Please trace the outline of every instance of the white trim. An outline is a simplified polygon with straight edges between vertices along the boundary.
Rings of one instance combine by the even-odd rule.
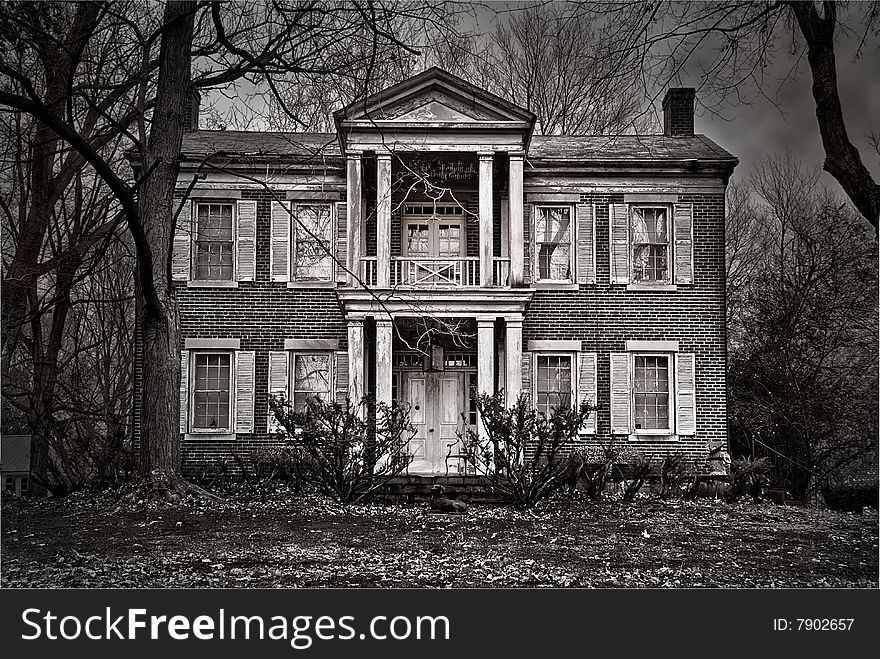
[[[205,200],[194,199],[192,207],[192,237],[190,259],[190,276],[187,283],[188,287],[198,288],[203,287],[221,287],[238,288],[238,207],[236,199],[219,199],[205,198]],[[232,213],[232,277],[228,279],[214,280],[197,278],[198,266],[197,262],[199,230],[199,208],[203,205],[231,205]]]
[[[568,357],[570,368],[570,403],[573,408],[577,403],[578,390],[577,386],[578,360],[578,351],[570,350],[530,350],[531,368],[531,382],[530,393],[532,403],[536,410],[538,406],[538,359],[542,357]]]
[[[212,434],[217,435],[234,435],[235,384],[235,351],[230,349],[201,349],[189,351],[189,377],[187,398],[189,403],[188,420],[189,434],[198,435]],[[229,356],[230,369],[229,376],[229,402],[227,426],[220,428],[208,428],[200,429],[196,428],[194,423],[195,411],[194,397],[196,388],[196,380],[194,371],[196,356],[206,354],[220,354]]]
[[[186,282],[186,288],[239,288],[239,281],[219,280],[195,280],[191,279]]]
[[[529,340],[527,343],[527,351],[557,351],[570,352],[581,351],[581,340]]]
[[[635,203],[626,203],[627,209],[628,249],[628,279],[627,290],[652,291],[673,291],[677,290],[674,283],[675,277],[674,246],[674,208],[670,203],[662,202],[637,202]],[[666,213],[666,221],[667,275],[666,279],[654,280],[646,280],[634,281],[634,265],[633,258],[634,238],[632,225],[634,208],[651,209],[664,209]],[[662,243],[641,243],[659,245]]]
[[[225,201],[239,200],[242,196],[242,190],[232,190],[219,188],[217,189],[209,189],[196,187],[189,194],[190,199],[197,203],[202,199]]]
[[[570,283],[559,280],[559,282],[555,282],[554,280],[542,280],[530,285],[530,290],[550,290],[571,291],[575,291],[579,290],[580,284],[576,283]]]
[[[203,441],[228,441],[236,439],[236,433],[232,432],[225,433],[209,432],[189,432],[184,434],[184,441],[190,441],[194,440]]]
[[[668,283],[659,282],[656,284],[642,282],[638,283],[629,283],[626,288],[627,291],[656,292],[674,292],[678,290],[677,285]]]
[[[241,340],[238,338],[197,338],[186,338],[184,341],[184,347],[187,349],[198,349],[217,350],[232,349],[236,350],[240,349]]]
[[[531,234],[530,238],[532,250],[532,269],[531,274],[532,286],[537,287],[544,285],[572,285],[577,286],[577,266],[576,257],[577,247],[576,236],[577,214],[577,201],[571,202],[562,201],[556,203],[546,202],[534,203],[532,207]],[[569,279],[539,279],[539,255],[537,233],[537,221],[540,208],[561,208],[564,207],[569,208]]]
[[[285,339],[284,350],[308,351],[339,351],[339,343],[338,339],[292,339]]]
[[[336,252],[335,237],[337,232],[336,201],[303,199],[288,202],[287,208],[289,215],[288,275],[288,288],[335,287],[336,283],[334,256]],[[328,208],[328,222],[326,235],[319,236],[318,240],[324,243],[328,248],[329,252],[322,257],[330,259],[328,275],[326,279],[311,279],[301,280],[296,278],[297,266],[297,247],[300,224],[296,211],[299,206],[324,207]]]
[[[675,366],[674,355],[670,352],[646,351],[630,352],[629,366],[630,374],[631,437],[641,438],[668,437],[674,435],[675,431],[676,408],[675,407],[676,383],[674,370]],[[667,362],[667,380],[668,384],[667,393],[668,398],[667,427],[659,429],[648,429],[636,428],[635,381],[635,361],[637,357],[664,357]]]
[[[646,351],[661,352],[679,352],[679,341],[675,340],[627,340],[625,343],[627,352],[642,352]]]
[[[651,193],[645,192],[643,193],[630,193],[624,194],[624,203],[628,204],[645,205],[655,204],[660,205],[676,203],[679,201],[679,194],[671,194]]]

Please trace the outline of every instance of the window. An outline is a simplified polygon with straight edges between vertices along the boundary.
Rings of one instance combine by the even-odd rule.
[[[293,370],[292,395],[294,410],[301,411],[305,408],[306,401],[311,398],[319,398],[325,400],[330,400],[331,386],[331,353],[294,353],[293,358]]]
[[[545,414],[550,414],[553,409],[571,406],[573,389],[572,366],[572,355],[538,354],[536,361],[537,370],[536,385],[536,408]]]
[[[293,204],[292,209],[294,220],[294,241],[292,277],[296,281],[330,281],[332,277],[332,269],[333,261],[330,251],[332,243],[332,217],[329,204]]]
[[[6,476],[4,480],[4,491],[15,492],[15,476]]]
[[[231,374],[231,353],[199,352],[194,354],[193,361],[194,370],[192,431],[197,432],[212,432],[227,431],[231,429],[230,413]]]
[[[633,404],[635,428],[637,432],[648,431],[671,432],[670,407],[670,360],[668,355],[635,355],[633,367]]]
[[[670,281],[669,235],[668,226],[668,207],[631,206],[632,279],[633,283],[664,283]]]
[[[551,281],[572,281],[572,206],[536,206],[536,247],[538,280]]]
[[[198,203],[197,207],[196,221],[197,227],[195,279],[200,280],[217,281],[234,280],[234,236],[233,203]]]
[[[22,476],[20,482],[20,495],[26,495],[28,491],[29,481],[29,476]]]

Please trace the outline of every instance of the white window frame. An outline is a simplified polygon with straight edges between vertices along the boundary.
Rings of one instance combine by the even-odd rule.
[[[336,271],[336,262],[333,257],[336,253],[336,228],[338,220],[336,216],[336,204],[332,202],[318,201],[300,199],[288,201],[288,206],[290,229],[289,257],[288,272],[289,281],[298,285],[328,286],[335,283]],[[301,206],[322,206],[328,209],[328,252],[327,256],[330,260],[330,267],[327,279],[300,279],[297,274],[297,248],[301,226],[298,220],[297,209]]]
[[[439,252],[439,223],[459,224],[460,235],[459,252],[458,256],[448,256],[442,257],[429,255],[424,258],[437,259],[453,259],[467,256],[467,211],[462,205],[454,202],[411,202],[404,205],[400,225],[400,253],[402,257],[409,257],[408,248],[408,224],[428,224],[428,246],[429,252]],[[424,207],[443,208],[460,208],[462,213],[453,213],[445,214],[412,212],[412,208],[426,208]]]
[[[333,402],[335,399],[335,359],[334,351],[324,350],[289,350],[289,356],[288,371],[289,375],[287,396],[292,410],[295,410],[296,400],[295,402],[296,360],[297,355],[310,356],[322,355],[328,358],[328,388],[326,402]]]
[[[193,228],[192,241],[192,251],[190,255],[190,273],[189,282],[201,282],[218,283],[222,285],[231,285],[238,281],[238,200],[232,199],[208,199],[200,200],[193,200],[192,224]],[[212,205],[229,205],[232,209],[232,275],[230,279],[202,279],[197,277],[198,267],[199,207]]]
[[[219,349],[190,349],[189,357],[188,402],[189,406],[188,423],[188,433],[200,435],[217,435],[234,434],[234,424],[236,403],[235,398],[235,350]],[[195,424],[196,408],[195,402],[196,384],[196,376],[195,365],[197,355],[216,354],[228,355],[230,360],[229,383],[229,412],[226,427],[208,428],[197,428]]]
[[[673,436],[677,432],[675,403],[676,393],[675,370],[675,353],[671,352],[651,351],[638,351],[630,353],[630,366],[631,380],[630,401],[632,434],[639,436],[653,436],[668,437]],[[660,429],[645,429],[636,427],[636,405],[635,401],[636,389],[636,359],[640,357],[661,357],[666,358],[668,371],[668,427]]]
[[[532,250],[533,254],[532,263],[532,268],[534,283],[539,284],[573,284],[577,282],[577,264],[576,260],[577,244],[577,204],[568,202],[543,202],[534,204],[534,218],[532,224]],[[564,208],[569,208],[569,232],[570,236],[569,247],[569,279],[540,279],[540,260],[538,234],[537,227],[541,208]]]
[[[538,402],[538,384],[539,380],[538,369],[538,359],[542,357],[565,357],[569,358],[570,370],[570,404],[573,408],[577,403],[577,352],[565,351],[533,351],[531,370],[532,371],[531,394],[535,409],[539,411]]]
[[[659,287],[668,287],[674,285],[675,278],[674,261],[674,209],[672,204],[660,202],[654,203],[647,201],[627,204],[628,238],[628,253],[629,283],[634,286]],[[666,212],[667,234],[666,246],[667,254],[667,275],[666,279],[650,280],[636,280],[634,262],[634,242],[633,221],[635,209],[662,209]]]

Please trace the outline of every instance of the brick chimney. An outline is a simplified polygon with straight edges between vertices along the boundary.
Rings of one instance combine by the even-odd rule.
[[[185,131],[195,131],[199,130],[199,116],[201,96],[200,92],[195,87],[190,87],[189,92],[186,99],[184,111],[184,115],[186,119]]]
[[[663,99],[664,131],[665,136],[692,136],[694,132],[694,110],[695,88],[670,88]]]

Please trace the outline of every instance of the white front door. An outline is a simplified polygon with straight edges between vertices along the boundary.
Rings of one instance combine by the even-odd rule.
[[[410,420],[416,432],[408,447],[413,459],[407,472],[415,474],[436,474],[457,473],[459,461],[453,458],[446,459],[459,454],[458,435],[464,428],[462,414],[465,410],[464,373],[405,373],[401,373],[403,401],[410,404]]]

